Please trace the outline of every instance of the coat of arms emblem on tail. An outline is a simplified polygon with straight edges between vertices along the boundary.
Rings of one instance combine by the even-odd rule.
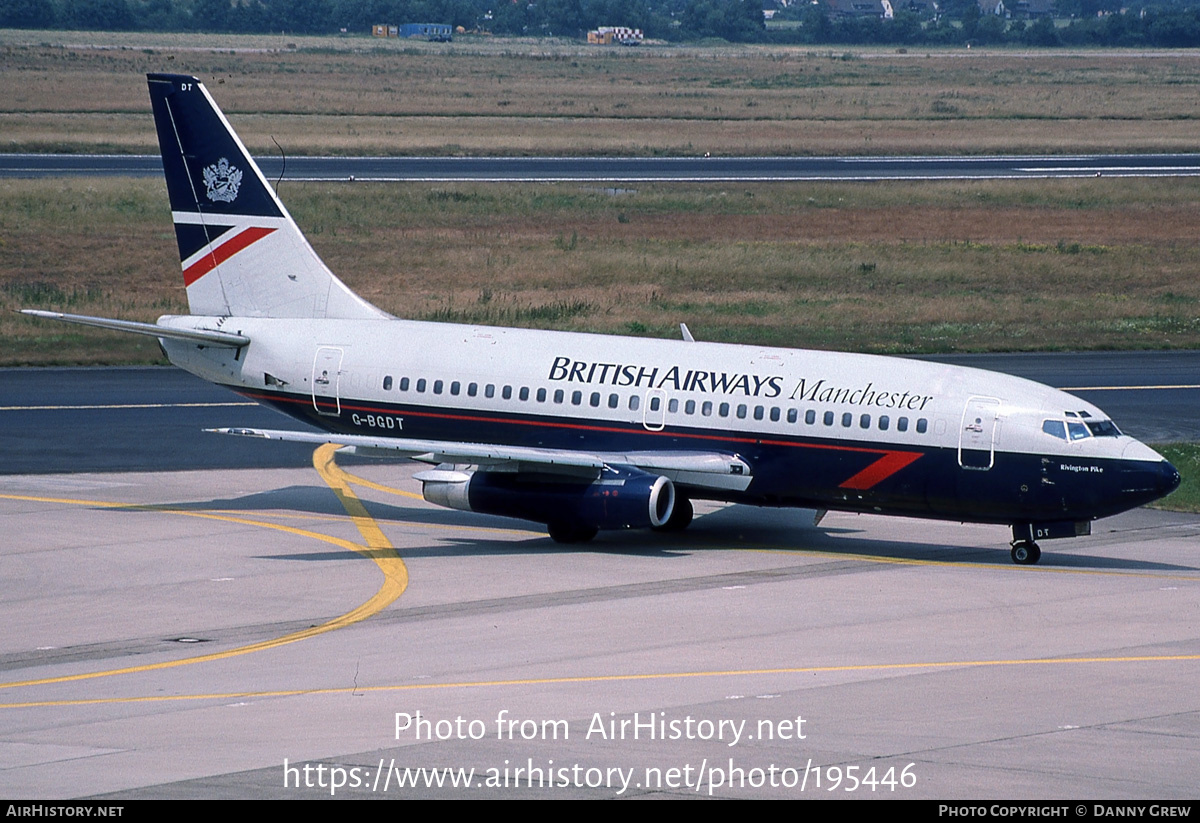
[[[217,163],[210,165],[203,170],[203,176],[207,191],[207,197],[213,202],[232,202],[237,196],[243,172],[230,164],[227,158],[222,157]]]

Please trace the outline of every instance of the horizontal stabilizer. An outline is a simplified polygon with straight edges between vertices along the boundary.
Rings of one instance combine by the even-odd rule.
[[[239,348],[249,344],[251,339],[243,335],[216,330],[175,328],[161,326],[156,324],[28,309],[23,309],[21,313],[36,317],[89,326],[162,338],[176,339],[194,343],[200,343],[216,346]]]
[[[666,452],[594,453],[490,444],[449,442],[402,438],[261,429],[224,428],[207,430],[215,433],[254,437],[271,440],[319,444],[332,443],[353,448],[356,455],[374,457],[389,456],[404,457],[431,464],[471,464],[494,471],[534,472],[596,477],[605,466],[631,466],[650,473],[660,474],[685,486],[709,489],[744,490],[752,479],[749,465],[735,455],[710,452]]]

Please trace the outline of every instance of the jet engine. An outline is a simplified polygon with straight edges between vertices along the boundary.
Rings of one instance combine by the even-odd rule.
[[[661,527],[672,517],[676,497],[673,483],[665,477],[624,466],[606,466],[596,480],[581,480],[557,474],[532,474],[474,469],[440,468],[418,474],[416,478],[422,481],[424,499],[437,505],[467,511],[518,518],[546,524],[551,537],[559,542],[581,542],[590,539],[598,530]]]

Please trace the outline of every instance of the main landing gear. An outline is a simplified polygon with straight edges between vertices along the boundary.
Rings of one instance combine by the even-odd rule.
[[[571,520],[563,520],[547,524],[548,535],[553,541],[563,544],[575,544],[588,542],[594,538],[599,530],[595,527]],[[682,531],[691,523],[695,511],[689,499],[678,495],[673,510],[668,520],[660,526],[651,527],[653,531],[665,532]]]
[[[1012,543],[1011,556],[1013,562],[1020,565],[1032,565],[1037,563],[1040,559],[1041,555],[1041,551],[1036,542],[1026,539],[1016,540]]]
[[[652,530],[665,532],[680,531],[686,529],[693,519],[694,511],[692,504],[688,498],[677,493],[674,507],[668,520],[660,526],[652,527]]]
[[[599,530],[595,527],[586,525],[575,522],[564,521],[548,524],[548,535],[555,542],[565,544],[574,544],[587,542],[594,538]]]

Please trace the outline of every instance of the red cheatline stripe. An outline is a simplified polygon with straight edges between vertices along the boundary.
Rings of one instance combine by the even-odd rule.
[[[924,456],[922,452],[889,450],[885,448],[811,443],[716,434],[703,434],[672,431],[634,431],[616,426],[588,425],[572,422],[558,422],[495,418],[486,416],[406,410],[403,414],[407,416],[486,423],[521,425],[549,428],[558,428],[615,433],[647,435],[680,439],[718,440],[728,443],[740,443],[877,454],[882,456],[842,483],[839,488],[867,490]],[[308,399],[246,391],[238,391],[245,397],[269,403],[295,403],[308,406]],[[341,403],[341,409],[394,414],[396,410],[390,409]],[[332,409],[336,407],[331,403],[321,405]]]
[[[888,451],[880,458],[847,480],[840,484],[839,488],[862,490],[870,489],[878,483],[902,469],[920,457],[920,453],[893,451]]]
[[[276,228],[250,227],[236,235],[184,270],[183,274],[185,286],[191,285],[214,268],[260,239],[274,232]]]

